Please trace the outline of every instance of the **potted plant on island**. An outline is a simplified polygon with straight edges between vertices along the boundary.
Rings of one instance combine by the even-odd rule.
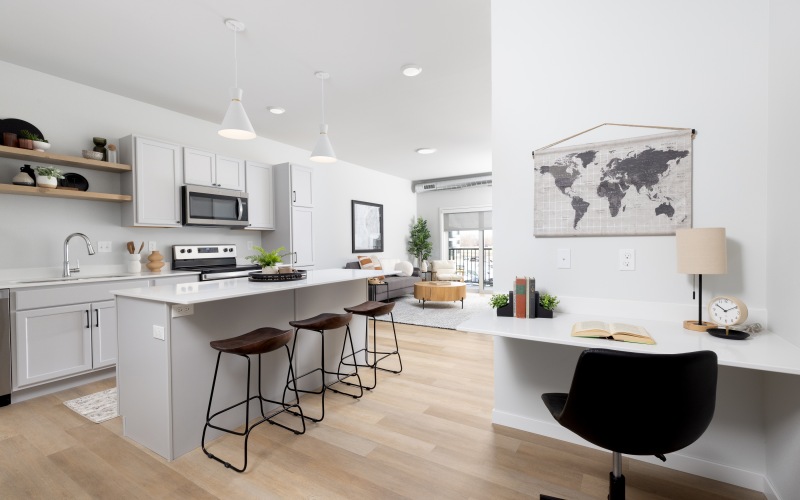
[[[418,258],[420,271],[427,272],[427,265],[426,261],[430,256],[432,251],[431,234],[425,219],[418,217],[416,222],[411,229],[408,246],[408,252]]]
[[[553,318],[553,313],[555,308],[560,302],[557,296],[550,294],[545,292],[541,294],[539,299],[539,303],[537,307],[537,317],[544,318]]]
[[[491,296],[489,303],[493,308],[497,309],[497,316],[504,317],[511,317],[513,314],[513,309],[512,305],[509,300],[509,296],[506,294],[495,294]]]
[[[37,151],[43,152],[49,149],[50,147],[49,141],[27,130],[21,130],[20,135],[23,139],[27,141],[31,141],[31,147],[25,147],[25,149],[33,149]]]
[[[280,263],[282,257],[280,253],[286,249],[284,247],[280,247],[274,250],[268,252],[263,248],[259,246],[253,246],[253,249],[257,252],[255,255],[247,256],[246,259],[261,266],[263,274],[276,274],[278,271],[278,267],[276,264]]]
[[[50,166],[39,166],[35,167],[36,183],[37,187],[52,188],[57,188],[58,184],[58,179],[64,179],[61,170]]]

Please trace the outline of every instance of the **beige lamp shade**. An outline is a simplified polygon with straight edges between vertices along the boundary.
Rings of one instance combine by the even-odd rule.
[[[677,261],[677,272],[685,274],[723,274],[727,273],[726,235],[725,228],[693,228],[689,229],[680,229],[676,231]]]

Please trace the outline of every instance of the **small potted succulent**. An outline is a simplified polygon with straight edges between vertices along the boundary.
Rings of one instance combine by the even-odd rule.
[[[495,294],[491,296],[489,303],[493,308],[497,309],[497,316],[506,317],[511,317],[513,314],[513,307],[511,303],[507,294]]]
[[[57,168],[49,166],[38,166],[35,168],[36,184],[38,187],[51,188],[57,188],[59,179],[64,179],[61,170]]]
[[[285,247],[280,247],[274,250],[268,252],[263,248],[259,246],[254,246],[253,249],[257,252],[255,255],[247,256],[246,259],[261,266],[263,274],[276,274],[278,271],[278,267],[276,264],[280,263],[282,256],[280,252],[284,251]]]
[[[537,309],[537,317],[542,318],[553,318],[553,312],[556,307],[560,302],[557,296],[545,292],[540,295],[538,304]]]
[[[21,130],[20,133],[21,138],[19,139],[20,143],[20,147],[27,149],[33,149],[37,151],[43,152],[50,148],[49,141],[27,130]],[[24,146],[22,141],[25,141]]]

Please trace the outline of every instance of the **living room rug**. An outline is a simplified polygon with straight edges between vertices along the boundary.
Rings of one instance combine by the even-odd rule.
[[[460,301],[456,302],[426,302],[423,310],[422,303],[410,295],[405,296],[394,299],[395,306],[393,312],[395,323],[416,325],[446,329],[455,329],[457,325],[465,321],[474,315],[492,309],[489,304],[490,294],[467,293],[462,310]],[[377,318],[380,321],[390,321],[389,315]]]
[[[64,402],[64,405],[84,417],[95,423],[100,423],[118,416],[117,393],[117,387]]]

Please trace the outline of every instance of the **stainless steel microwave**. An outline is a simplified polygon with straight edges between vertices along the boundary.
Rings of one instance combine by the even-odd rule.
[[[248,196],[246,192],[233,190],[193,185],[183,185],[183,224],[193,226],[240,227],[245,227],[250,225],[248,221]]]

